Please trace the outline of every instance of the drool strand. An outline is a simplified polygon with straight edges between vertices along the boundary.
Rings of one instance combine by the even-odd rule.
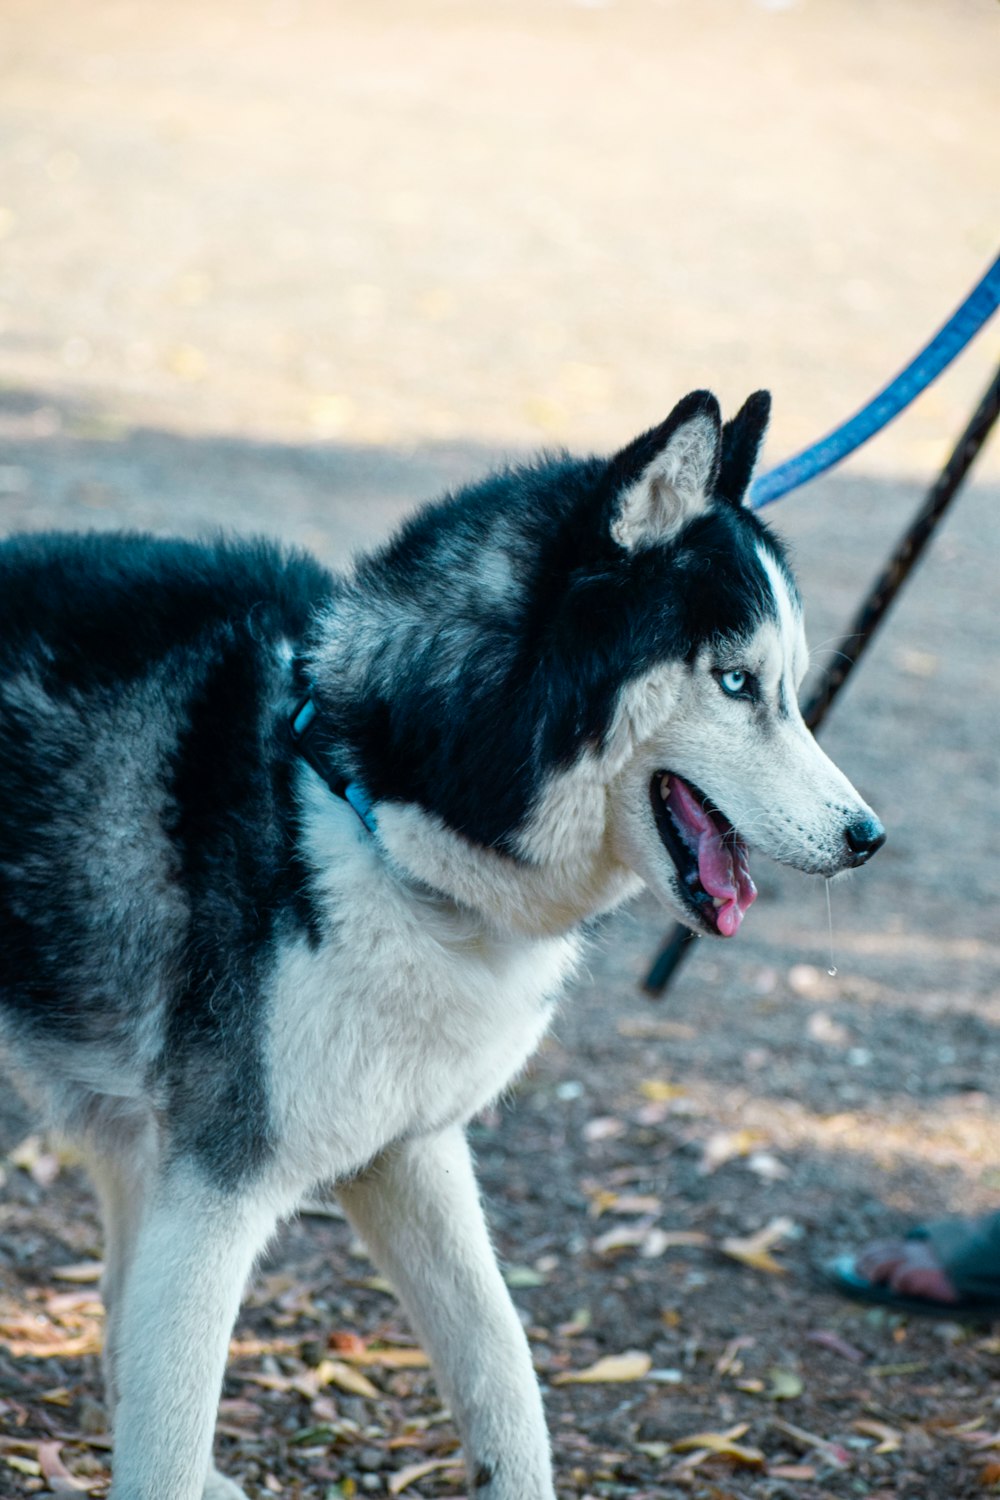
[[[830,891],[831,882],[828,878],[824,883],[825,887],[828,916],[829,951],[829,964],[827,972],[830,977],[835,977],[838,973],[834,955],[834,944],[832,914],[832,905]]]

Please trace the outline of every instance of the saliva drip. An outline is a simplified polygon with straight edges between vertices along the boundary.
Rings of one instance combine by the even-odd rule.
[[[829,964],[827,972],[830,977],[836,976],[838,971],[834,958],[834,948],[832,914],[832,907],[830,891],[830,880],[824,881],[828,914],[829,954]]]

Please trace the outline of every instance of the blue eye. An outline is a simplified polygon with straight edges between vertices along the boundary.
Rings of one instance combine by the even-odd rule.
[[[718,680],[721,688],[728,695],[734,697],[752,697],[754,682],[753,675],[738,668],[718,673]]]

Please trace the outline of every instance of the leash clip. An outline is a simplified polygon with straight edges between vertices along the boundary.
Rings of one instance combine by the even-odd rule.
[[[330,770],[316,747],[310,743],[310,736],[316,725],[319,715],[311,690],[297,707],[288,722],[289,732],[295,749],[317,773],[337,797],[347,802],[369,833],[376,834],[377,826],[370,799],[361,784],[356,781],[350,781]]]

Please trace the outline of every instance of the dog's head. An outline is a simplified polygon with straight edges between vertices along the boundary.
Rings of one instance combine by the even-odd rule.
[[[723,427],[715,397],[699,391],[681,401],[666,420],[609,459],[556,459],[509,471],[419,514],[387,549],[363,563],[330,612],[315,660],[317,681],[349,743],[352,769],[372,795],[385,848],[406,870],[503,924],[549,932],[613,904],[640,880],[698,932],[735,934],[755,893],[748,865],[751,846],[802,870],[829,875],[864,862],[885,838],[875,815],[817,745],[798,712],[797,691],[807,664],[800,600],[780,543],[744,502],[769,413],[769,397],[759,392]]]
[[[779,542],[744,504],[769,413],[769,397],[761,391],[723,428],[715,399],[702,392],[685,398],[664,424],[619,454],[609,530],[634,570],[666,568],[683,646],[682,654],[653,664],[623,690],[613,733],[622,737],[623,766],[611,785],[610,800],[614,845],[621,858],[696,931],[733,936],[756,894],[748,863],[751,846],[798,869],[827,876],[864,863],[884,841],[884,830],[872,811],[819,747],[803,721],[796,698],[808,661],[799,595]]]

